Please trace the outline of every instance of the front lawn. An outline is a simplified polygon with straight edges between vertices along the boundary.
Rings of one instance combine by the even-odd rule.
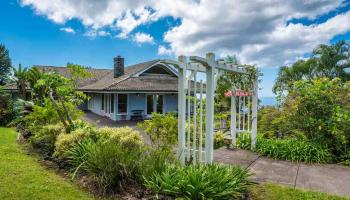
[[[93,199],[92,196],[85,193],[79,189],[70,182],[51,171],[48,170],[41,166],[35,158],[26,154],[16,142],[16,137],[17,133],[12,129],[6,128],[0,128],[0,199],[79,199]]]
[[[273,200],[301,200],[305,199],[310,200],[349,200],[349,198],[326,194],[321,192],[311,191],[299,189],[295,189],[290,187],[283,186],[271,183],[267,183],[262,185],[256,186],[251,189],[253,197],[250,199],[257,200],[266,200],[264,199]]]

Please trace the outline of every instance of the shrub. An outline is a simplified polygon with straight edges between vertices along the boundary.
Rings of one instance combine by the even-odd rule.
[[[219,131],[215,133],[214,136],[214,148],[217,149],[225,145],[224,137],[224,133],[221,131]]]
[[[237,148],[250,150],[251,149],[251,145],[252,141],[251,133],[245,132],[241,132],[243,133],[239,133],[237,137],[237,141],[236,142]]]
[[[317,143],[310,142],[305,140],[289,139],[270,139],[258,138],[256,150],[259,154],[267,156],[276,159],[305,162],[310,163],[326,163],[332,161],[332,155],[329,150]]]
[[[74,131],[68,134],[67,133],[63,134],[60,134],[57,138],[55,145],[54,157],[55,157],[61,161],[65,161],[67,158],[67,154],[66,152],[78,143],[83,140],[92,136],[91,132],[94,130],[88,128],[84,128],[82,129],[77,129]]]
[[[12,100],[10,95],[2,92],[0,87],[0,126],[5,126],[9,123],[15,118],[17,114],[14,109],[14,103]]]
[[[98,138],[100,138],[108,140],[114,140],[119,141],[124,145],[132,146],[137,145],[137,146],[142,144],[142,139],[139,132],[129,127],[113,128],[108,127],[105,127],[97,129],[96,133]]]
[[[340,156],[340,163],[344,165],[350,166],[350,150],[347,150],[344,154]]]
[[[42,153],[47,156],[51,156],[53,154],[55,145],[56,139],[60,134],[64,132],[64,127],[60,124],[56,124],[54,125],[48,125],[44,126],[32,136],[29,140],[33,147],[37,149]]]
[[[350,81],[346,83],[337,78],[331,80],[323,78],[310,81],[296,81],[289,92],[285,103],[283,112],[286,117],[285,121],[293,123],[293,128],[302,131],[305,135],[307,139],[311,140],[323,145],[326,148],[330,149],[335,156],[339,156],[345,152],[350,142],[350,119],[350,101],[348,100],[350,96]]]
[[[248,180],[249,174],[247,170],[236,167],[214,164],[210,165],[191,165],[187,166],[177,165],[168,165],[161,171],[155,171],[152,177],[148,179],[145,177],[145,186],[157,194],[169,195],[176,198],[195,199],[236,199],[242,196],[242,194],[246,192],[247,188],[250,184]]]
[[[126,148],[122,144],[114,140],[99,140],[96,142],[92,140],[85,140],[80,142],[68,151],[68,162],[72,165],[75,172],[79,172],[87,175],[90,179],[97,187],[101,192],[105,193],[130,181],[138,179],[140,175],[140,157],[142,157],[142,149],[139,147]]]
[[[138,128],[144,130],[149,137],[150,138],[152,147],[156,148],[157,149],[166,149],[171,150],[176,143],[177,142],[178,132],[178,121],[174,114],[170,113],[164,115],[156,113],[152,113],[152,118],[151,120],[147,120],[142,123],[138,123]]]
[[[104,127],[102,128],[93,128],[87,125],[82,128],[78,128],[70,133],[68,134],[63,134],[58,137],[55,146],[55,151],[54,156],[62,161],[66,160],[67,156],[66,152],[75,145],[85,139],[90,139],[94,141],[101,140],[109,141],[112,140],[122,144],[124,147],[133,146],[139,146],[143,143],[140,135],[138,131],[133,130],[129,127],[115,128]]]

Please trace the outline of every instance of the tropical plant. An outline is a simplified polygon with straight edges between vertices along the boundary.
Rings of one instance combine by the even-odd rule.
[[[236,143],[237,147],[241,149],[245,149],[249,150],[251,149],[251,145],[252,141],[251,133],[247,132],[243,132],[238,134]]]
[[[124,148],[125,146],[114,140],[100,140],[96,141],[88,140],[83,140],[68,151],[68,161],[73,166],[74,174],[81,173],[87,175],[92,181],[101,191],[104,194],[111,191],[115,188],[124,185],[130,181],[138,180],[140,173],[139,163],[141,159],[142,153],[141,147]]]
[[[292,139],[272,139],[258,138],[257,143],[256,150],[259,154],[270,157],[276,159],[295,161],[301,162],[312,163],[327,163],[332,161],[333,157],[330,151],[326,148],[318,143],[310,142],[306,140],[296,139],[290,138]]]
[[[335,44],[329,45],[324,45],[322,44],[315,48],[313,51],[312,57],[306,60],[300,60],[296,62],[290,67],[284,66],[280,67],[279,71],[278,76],[273,87],[274,94],[277,94],[281,102],[283,99],[290,89],[295,81],[302,80],[306,80],[311,81],[312,79],[324,77],[331,79],[338,77],[343,81],[347,81],[350,80],[350,75],[345,69],[350,67],[349,56],[350,45],[344,41],[340,41]]]
[[[0,86],[4,85],[11,79],[9,78],[11,71],[11,60],[10,58],[8,49],[2,44],[0,44]]]
[[[18,68],[13,68],[13,74],[17,87],[19,95],[19,97],[23,99],[23,100],[27,100],[27,72],[28,68],[22,68],[22,66],[23,65],[19,64]]]
[[[157,194],[168,195],[176,198],[197,200],[195,199],[237,199],[243,196],[250,184],[251,184],[248,179],[249,175],[248,170],[241,169],[240,167],[235,167],[216,164],[210,164],[208,165],[191,165],[187,166],[179,165],[168,165],[161,171],[155,171],[152,177],[148,178],[145,178],[145,186]]]

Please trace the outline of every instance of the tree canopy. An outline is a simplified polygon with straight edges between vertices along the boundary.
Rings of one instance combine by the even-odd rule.
[[[0,85],[4,85],[8,82],[10,73],[11,73],[11,60],[10,58],[8,49],[2,44],[0,44]]]
[[[281,97],[285,93],[290,89],[295,81],[301,80],[305,80],[309,81],[316,78],[327,78],[332,79],[338,77],[341,81],[346,81],[350,80],[350,75],[345,69],[350,67],[349,57],[350,49],[350,45],[344,41],[340,41],[335,44],[329,45],[322,44],[317,47],[313,50],[312,55],[309,59],[303,60],[299,60],[289,67],[285,66],[280,67],[277,78],[273,87],[273,92]]]

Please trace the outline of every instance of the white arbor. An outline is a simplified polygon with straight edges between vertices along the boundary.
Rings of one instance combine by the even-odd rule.
[[[241,73],[247,73],[244,67],[238,65],[225,63],[224,61],[216,61],[214,53],[207,53],[206,58],[194,56],[189,57],[189,63],[185,56],[179,56],[178,61],[168,60],[164,60],[161,62],[172,65],[178,69],[178,146],[178,154],[181,162],[192,161],[194,164],[199,163],[212,163],[213,159],[214,139],[213,141],[214,127],[214,101],[216,85],[218,78],[226,71]],[[251,133],[252,139],[252,148],[255,147],[257,128],[257,94],[258,88],[257,77],[253,88],[242,95],[236,90],[240,89],[232,86],[231,107],[231,120],[230,133],[232,144],[235,145],[236,139],[236,135],[242,132],[247,132]],[[198,73],[205,74],[205,80],[198,81]],[[205,87],[205,112],[203,112],[204,96],[204,85]],[[205,135],[203,133],[203,122],[205,122]],[[237,110],[237,102],[238,104],[238,113]],[[204,135],[205,141],[202,140]],[[205,114],[205,121],[203,120]]]

